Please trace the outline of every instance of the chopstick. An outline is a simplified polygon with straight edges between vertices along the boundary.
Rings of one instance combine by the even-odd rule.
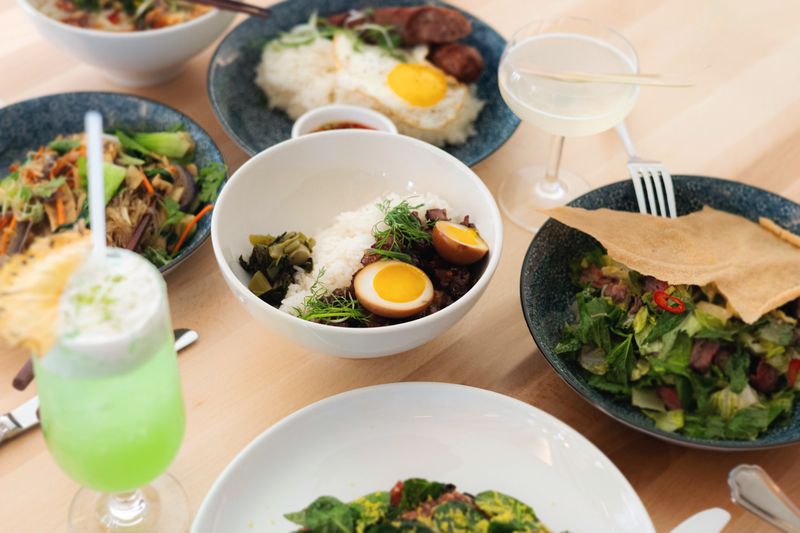
[[[543,70],[530,67],[517,67],[513,70],[523,73],[560,81],[578,83],[595,82],[621,84],[627,84],[657,86],[666,87],[691,87],[693,83],[663,79],[660,74],[642,73],[600,73],[578,72],[559,72]]]
[[[187,0],[191,3],[207,5],[223,10],[243,13],[253,16],[264,18],[271,16],[271,9],[263,8],[235,0]]]

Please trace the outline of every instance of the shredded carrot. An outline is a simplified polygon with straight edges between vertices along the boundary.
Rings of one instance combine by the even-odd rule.
[[[62,198],[58,194],[55,199],[56,211],[57,225],[60,226],[65,223],[65,219],[64,206]]]
[[[86,156],[87,152],[86,146],[85,144],[81,144],[80,146],[80,150],[79,152],[81,156]]]
[[[209,212],[213,209],[213,204],[208,204],[200,210],[190,223],[187,225],[179,239],[173,248],[172,254],[176,254],[178,252],[186,239],[190,231],[205,214]]]
[[[44,149],[45,149],[44,145],[40,145],[40,147],[36,154],[39,158],[43,157],[44,153]]]
[[[8,228],[4,228],[2,237],[0,239],[0,255],[5,255],[8,243],[10,239],[14,232],[16,225],[17,221],[16,217],[12,215],[11,222]]]
[[[144,176],[142,182],[148,194],[152,195],[156,193],[152,185],[146,176]]]
[[[61,172],[68,164],[63,157],[58,159],[51,170],[50,174],[54,177],[58,176]]]
[[[19,168],[20,164],[15,162],[8,167],[9,168],[9,172],[16,172]]]

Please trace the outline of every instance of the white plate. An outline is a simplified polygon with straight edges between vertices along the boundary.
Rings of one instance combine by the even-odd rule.
[[[284,513],[302,509],[320,495],[334,495],[345,502],[375,490],[387,490],[399,479],[418,477],[453,483],[460,489],[472,493],[491,489],[503,492],[532,505],[540,519],[554,531],[587,532],[653,532],[653,525],[637,494],[611,461],[584,437],[549,414],[517,400],[492,392],[466,386],[438,383],[398,383],[359,389],[328,398],[290,415],[255,439],[228,465],[203,502],[193,526],[192,533],[289,532],[298,528],[283,518]]]

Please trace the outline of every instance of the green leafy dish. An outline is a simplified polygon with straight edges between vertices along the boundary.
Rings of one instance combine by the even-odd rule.
[[[800,368],[800,328],[797,323],[800,302],[795,301],[768,313],[752,324],[747,324],[734,315],[715,288],[686,285],[671,286],[650,276],[644,276],[613,260],[600,249],[594,249],[573,266],[573,278],[577,289],[575,311],[576,320],[565,327],[555,353],[578,362],[590,386],[612,395],[620,402],[628,402],[650,418],[658,429],[701,439],[753,440],[769,428],[782,423],[792,411]]]
[[[299,532],[318,533],[437,533],[546,533],[551,531],[541,523],[531,507],[511,497],[495,491],[486,491],[473,495],[457,491],[455,485],[415,478],[400,481],[389,491],[381,491],[368,494],[349,503],[345,503],[332,496],[321,496],[302,511],[285,514],[286,519],[300,526]]]

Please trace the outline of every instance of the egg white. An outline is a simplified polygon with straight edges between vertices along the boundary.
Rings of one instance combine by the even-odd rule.
[[[423,272],[426,282],[423,291],[413,300],[402,302],[395,302],[387,300],[380,296],[374,286],[374,281],[377,274],[386,267],[399,263],[399,261],[378,261],[366,266],[357,273],[353,281],[357,300],[369,311],[380,316],[390,318],[405,318],[419,313],[429,306],[434,296],[433,282]]]
[[[335,63],[337,68],[336,101],[368,106],[384,113],[397,122],[401,122],[422,130],[439,130],[457,119],[468,95],[467,87],[448,75],[445,96],[432,106],[416,106],[404,100],[392,90],[387,81],[389,74],[394,67],[402,63],[379,47],[370,45],[363,45],[356,48],[352,39],[343,34],[337,34],[333,39]],[[425,60],[429,49],[425,46],[419,46],[412,49],[408,55],[408,63],[426,64],[435,68]]]

